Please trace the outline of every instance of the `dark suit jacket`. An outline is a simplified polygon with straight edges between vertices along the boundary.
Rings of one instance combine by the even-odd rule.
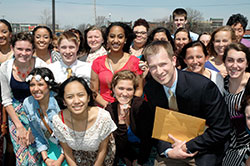
[[[176,91],[176,95],[179,112],[201,118],[206,119],[206,123],[209,127],[203,134],[191,140],[186,143],[187,147],[190,152],[194,152],[198,151],[201,153],[216,153],[219,151],[223,151],[225,141],[228,137],[230,132],[230,120],[228,112],[227,107],[221,94],[214,83],[202,75],[185,71],[178,71],[178,77]],[[157,106],[164,108],[168,108],[168,100],[163,87],[164,86],[155,81],[156,80],[150,79],[145,86],[145,90],[146,96],[153,109]],[[167,149],[171,147],[170,143],[162,141],[158,141],[158,145],[157,147],[159,155]]]

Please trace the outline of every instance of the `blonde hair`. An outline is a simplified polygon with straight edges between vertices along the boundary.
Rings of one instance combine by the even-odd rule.
[[[60,45],[62,40],[65,39],[67,39],[69,41],[73,41],[77,47],[78,45],[78,41],[77,37],[73,32],[69,31],[66,31],[62,33],[58,39],[58,47]]]

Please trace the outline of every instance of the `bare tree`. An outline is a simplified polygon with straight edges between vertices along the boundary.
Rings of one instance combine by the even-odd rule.
[[[107,19],[105,16],[98,16],[96,19],[96,26],[101,27],[102,26],[107,25],[108,20]]]
[[[40,20],[41,18],[41,23],[45,25],[50,27],[52,23],[52,18],[51,11],[48,9],[44,9],[41,13]]]
[[[82,33],[83,35],[84,33],[84,31],[92,25],[83,23],[77,26],[78,31],[79,29]]]
[[[193,22],[199,22],[203,20],[204,20],[203,15],[201,12],[195,9],[189,8],[184,9],[186,10],[188,14],[188,19],[187,17],[188,21]]]

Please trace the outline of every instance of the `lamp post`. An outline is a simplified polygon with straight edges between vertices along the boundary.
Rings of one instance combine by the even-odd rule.
[[[52,30],[55,35],[55,0],[52,0]]]

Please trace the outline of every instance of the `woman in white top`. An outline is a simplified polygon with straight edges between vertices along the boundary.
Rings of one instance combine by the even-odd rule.
[[[54,131],[55,135],[59,140],[64,152],[67,161],[70,166],[81,165],[93,165],[98,166],[109,165],[113,165],[114,153],[112,150],[108,150],[110,146],[110,137],[112,132],[117,128],[115,124],[112,120],[108,112],[98,107],[93,106],[93,101],[92,92],[83,78],[74,77],[70,77],[60,86],[58,96],[58,100],[59,104],[63,109],[59,114],[54,116],[53,119]]]
[[[107,55],[107,52],[105,48],[104,48],[106,44],[106,37],[102,29],[96,26],[92,26],[90,27],[84,31],[84,46],[85,56],[83,56],[78,60],[85,61],[92,64],[95,59],[101,56],[106,55]]]
[[[9,117],[8,124],[10,133],[11,143],[12,141],[14,151],[16,155],[16,165],[40,165],[36,162],[41,158],[38,154],[34,145],[27,146],[27,135],[29,127],[29,123],[26,115],[22,106],[23,101],[26,97],[30,96],[29,85],[25,80],[33,68],[37,67],[46,66],[46,63],[40,59],[32,56],[34,49],[34,40],[31,34],[21,32],[15,35],[12,39],[12,45],[14,52],[14,59],[11,59],[1,64],[0,73],[1,89],[2,103],[4,107],[5,107]]]
[[[198,73],[210,79],[216,84],[222,95],[223,93],[224,86],[224,82],[223,78],[220,73],[217,72],[207,68],[204,67],[206,61],[208,57],[208,53],[207,53],[205,45],[200,41],[195,41],[190,43],[189,43],[183,47],[181,54],[180,54],[187,66],[187,68],[183,70],[185,70],[193,72]]]

